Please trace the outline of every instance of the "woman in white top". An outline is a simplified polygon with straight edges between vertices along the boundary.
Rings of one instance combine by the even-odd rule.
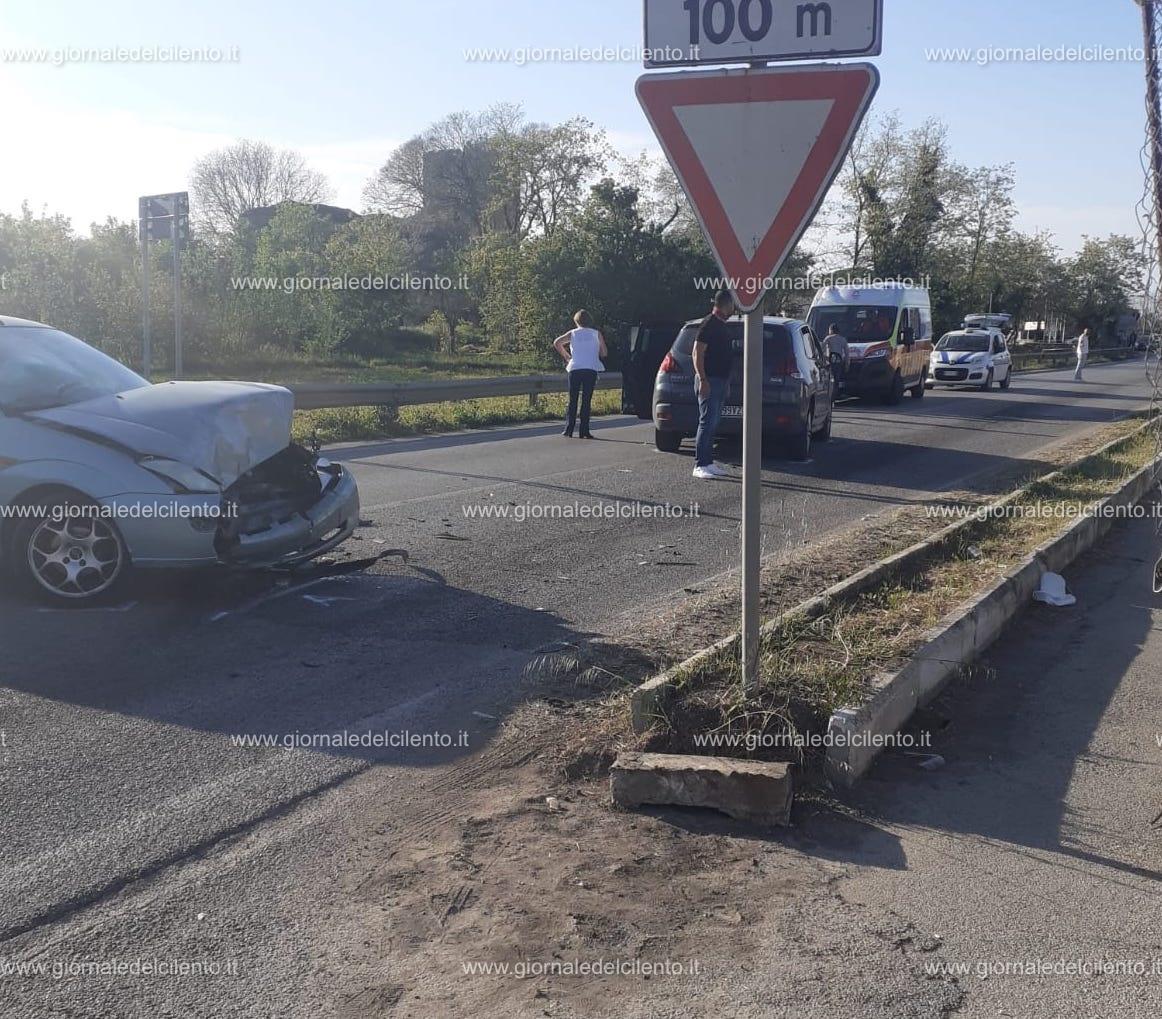
[[[605,341],[601,332],[593,328],[592,319],[587,311],[579,310],[574,317],[576,328],[554,340],[555,349],[567,363],[566,367],[570,380],[568,408],[563,436],[572,438],[577,415],[578,401],[580,397],[580,438],[591,439],[590,420],[592,398],[598,374],[605,370],[602,360],[608,353]]]

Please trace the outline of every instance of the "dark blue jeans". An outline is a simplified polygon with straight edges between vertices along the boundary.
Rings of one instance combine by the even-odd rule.
[[[580,435],[589,435],[592,399],[598,374],[595,370],[575,369],[569,373],[569,398],[566,417],[565,434],[572,435],[576,422],[579,398],[580,400]]]
[[[707,378],[710,390],[708,397],[698,396],[699,412],[699,421],[696,439],[696,466],[701,467],[713,464],[713,446],[716,432],[720,421],[727,390],[728,380],[721,378]],[[697,394],[698,383],[695,379],[694,385]]]

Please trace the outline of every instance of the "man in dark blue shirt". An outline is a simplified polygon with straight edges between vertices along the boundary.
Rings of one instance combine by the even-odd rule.
[[[712,312],[702,323],[695,340],[693,351],[696,390],[699,404],[699,421],[696,439],[696,457],[693,477],[702,480],[711,480],[727,475],[726,471],[713,461],[713,444],[725,400],[734,357],[732,335],[725,322],[733,315],[735,306],[732,295],[725,290],[716,295]]]

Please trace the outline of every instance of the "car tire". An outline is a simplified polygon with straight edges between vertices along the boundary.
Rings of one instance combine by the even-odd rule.
[[[785,440],[785,447],[787,455],[790,459],[798,461],[806,461],[810,459],[812,439],[812,435],[808,430]]]
[[[809,409],[807,424],[802,432],[791,436],[786,441],[787,454],[792,460],[805,461],[810,458],[812,439],[812,428],[814,421],[814,403]]]
[[[106,602],[116,596],[127,582],[132,568],[128,550],[114,522],[96,514],[96,504],[80,498],[68,498],[46,503],[40,513],[20,521],[13,531],[9,548],[11,565],[18,585],[31,595],[48,604],[58,607],[85,607]],[[61,547],[72,542],[67,551]]]
[[[655,445],[658,451],[669,453],[677,453],[680,449],[683,438],[682,434],[678,432],[655,429]]]
[[[999,385],[1002,390],[1007,390],[1010,388],[1012,380],[1012,368],[1010,367],[1006,373],[1004,380]]]
[[[925,392],[928,387],[927,378],[927,369],[924,369],[917,384],[910,389],[910,394],[913,399],[923,399]]]
[[[812,440],[817,442],[824,443],[830,441],[831,437],[833,421],[833,409],[832,409],[822,427],[815,431],[811,436]]]
[[[905,391],[905,384],[902,376],[898,370],[895,374],[890,388],[883,398],[884,405],[892,406],[896,406],[902,401]]]
[[[986,378],[985,382],[978,387],[981,392],[987,392],[992,391],[994,379],[994,373],[993,369],[990,369]]]

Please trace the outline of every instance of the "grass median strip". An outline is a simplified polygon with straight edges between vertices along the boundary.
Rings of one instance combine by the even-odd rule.
[[[1044,542],[1056,536],[1156,456],[1156,435],[1149,430],[1138,432],[1074,466],[1026,486],[1007,502],[1003,512],[976,517],[951,540],[903,573],[892,576],[861,595],[838,601],[824,615],[812,620],[793,616],[763,638],[761,687],[750,696],[742,693],[736,653],[728,650],[678,677],[677,692],[664,718],[649,736],[648,749],[672,753],[713,753],[778,760],[803,760],[805,736],[822,735],[835,708],[860,703],[874,675],[896,669],[922,645],[929,630],[959,605],[987,589]]]

